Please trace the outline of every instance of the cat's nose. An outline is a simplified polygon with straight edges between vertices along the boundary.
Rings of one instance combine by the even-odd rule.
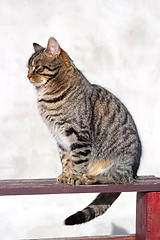
[[[29,80],[32,76],[32,73],[30,72],[28,72],[27,76]]]

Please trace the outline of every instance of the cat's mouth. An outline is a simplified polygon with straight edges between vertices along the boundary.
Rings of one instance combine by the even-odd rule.
[[[28,72],[27,76],[30,82],[36,86],[37,87],[39,87],[45,84],[46,83],[46,79],[40,79],[38,82],[37,79],[35,80],[32,73],[30,72]]]

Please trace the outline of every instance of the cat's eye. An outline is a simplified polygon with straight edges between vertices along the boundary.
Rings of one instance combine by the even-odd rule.
[[[37,65],[34,69],[35,72],[40,73],[44,70],[43,66],[39,65]]]

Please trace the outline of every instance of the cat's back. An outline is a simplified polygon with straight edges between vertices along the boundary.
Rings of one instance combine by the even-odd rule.
[[[92,98],[94,114],[96,115],[97,119],[101,117],[102,122],[100,122],[98,123],[105,124],[108,130],[112,128],[110,127],[113,125],[128,125],[128,123],[130,127],[136,128],[136,126],[132,117],[130,113],[123,103],[119,100],[116,96],[106,89],[98,85],[92,84]]]
[[[137,129],[134,121],[130,113],[121,101],[109,91],[97,85],[92,85],[92,104],[93,110],[92,108],[93,114],[93,137],[94,149],[96,149],[96,157],[101,158],[112,156],[123,156],[123,157],[128,155],[133,156],[136,161],[139,161],[141,153],[141,146],[139,137]]]

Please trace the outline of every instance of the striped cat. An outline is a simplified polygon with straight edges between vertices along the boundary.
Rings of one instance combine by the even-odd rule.
[[[132,182],[136,177],[141,155],[141,145],[136,126],[132,117],[124,105],[111,93],[100,86],[91,84],[76,67],[68,55],[59,45],[55,38],[51,37],[48,42],[47,49],[35,43],[33,44],[35,52],[30,58],[28,62],[28,77],[30,81],[35,87],[37,91],[39,113],[55,138],[58,146],[62,165],[62,173],[58,178],[58,182],[72,185],[89,184],[123,184]],[[94,201],[81,211],[76,213],[65,220],[66,225],[80,224],[88,221],[104,213],[117,198],[121,193],[100,193]]]

